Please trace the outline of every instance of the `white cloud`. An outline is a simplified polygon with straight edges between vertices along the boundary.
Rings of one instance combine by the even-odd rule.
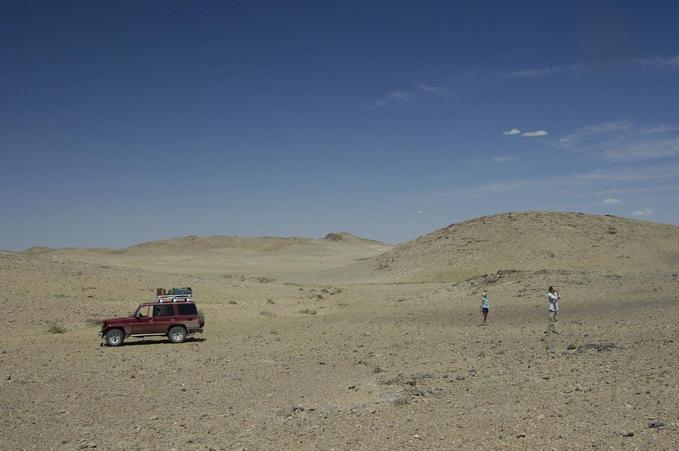
[[[661,57],[657,56],[648,58],[644,58],[634,59],[630,62],[644,69],[660,69],[675,68],[679,68],[679,54],[674,56],[666,57]]]
[[[588,172],[534,178],[502,180],[469,187],[463,189],[438,193],[443,197],[455,197],[459,199],[475,198],[506,193],[514,191],[536,192],[559,187],[562,193],[567,193],[585,190],[591,194],[603,189],[610,190],[621,187],[641,192],[645,189],[657,189],[651,185],[659,183],[667,187],[670,180],[679,180],[679,164],[673,165],[660,165],[641,168],[627,168],[605,169]],[[614,204],[610,201],[603,204]]]
[[[400,101],[405,101],[409,100],[412,96],[412,94],[406,91],[394,91],[387,94],[388,98],[393,100]]]
[[[505,131],[502,132],[503,135],[516,135],[521,134],[521,132],[520,130],[516,128],[512,128],[512,129]]]
[[[638,210],[631,213],[632,215],[642,217],[647,217],[652,215],[653,214],[653,210],[649,208],[643,208],[645,209]]]
[[[419,215],[422,215],[424,212],[424,210],[421,210],[421,209],[417,211],[418,216]]]
[[[548,135],[548,132],[545,130],[538,130],[536,131],[525,132],[520,135],[526,137],[540,137]]]
[[[423,82],[415,83],[415,88],[410,90],[397,90],[389,92],[367,106],[368,109],[383,108],[396,104],[408,102],[419,97],[430,96],[436,96],[440,97],[445,96],[449,93],[448,89],[444,87],[431,85]]]
[[[545,130],[538,130],[525,132],[521,132],[521,130],[517,128],[513,128],[502,132],[503,135],[511,136],[514,135],[519,135],[523,137],[538,137],[547,136],[549,133]]]
[[[547,67],[525,69],[506,72],[501,74],[503,77],[523,79],[534,79],[558,75],[574,77],[580,77],[588,74],[591,70],[589,65],[581,63],[574,63],[576,64],[549,66]]]
[[[667,140],[644,141],[627,143],[606,150],[603,154],[613,159],[624,159],[633,160],[661,158],[671,157],[679,155],[679,137]]]
[[[587,182],[630,182],[645,181],[675,178],[679,178],[679,165],[667,165],[653,166],[642,168],[625,168],[598,170],[590,172],[573,175],[569,177],[571,181],[578,183]]]
[[[448,89],[443,87],[435,86],[424,83],[416,83],[416,86],[422,91],[427,94],[431,94],[439,96],[443,96],[448,94]]]
[[[665,158],[679,156],[679,125],[660,124],[651,126],[640,126],[627,121],[615,121],[579,128],[572,133],[563,137],[559,141],[559,146],[569,151],[596,153],[608,158],[618,160],[637,160]]]
[[[604,157],[614,160],[646,160],[679,156],[679,125],[661,124],[646,126],[640,126],[628,121],[615,121],[578,128],[572,133],[561,138],[558,144],[561,148],[575,152],[597,153]]]
[[[561,76],[578,78],[597,72],[598,68],[597,64],[589,63],[575,63],[572,64],[548,66],[510,71],[501,73],[500,76],[508,78],[521,79],[536,79],[555,76]],[[644,70],[656,70],[679,69],[679,55],[672,56],[657,56],[640,58],[622,59],[615,62],[616,67],[623,69],[636,68]]]
[[[620,199],[616,198],[607,198],[603,200],[603,204],[606,205],[613,205],[618,204],[621,202]]]
[[[393,91],[388,93],[379,99],[375,101],[367,107],[369,109],[384,108],[396,103],[403,103],[409,101],[413,96],[413,94],[407,91],[397,90],[399,91]]]
[[[641,128],[637,131],[639,135],[648,135],[664,133],[670,133],[679,131],[679,125],[657,124],[659,125]]]
[[[506,181],[488,183],[466,189],[461,192],[462,198],[477,197],[492,194],[497,194],[511,191],[524,190],[530,190],[539,185],[540,182],[524,180],[510,180]]]

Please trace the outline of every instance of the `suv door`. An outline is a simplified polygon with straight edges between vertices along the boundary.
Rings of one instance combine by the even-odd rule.
[[[155,333],[166,333],[169,329],[176,321],[174,309],[174,303],[167,303],[163,304],[158,304],[153,306],[153,324]]]
[[[134,320],[130,322],[129,326],[131,335],[140,335],[154,333],[154,326],[151,308],[147,305],[140,306],[135,315]]]

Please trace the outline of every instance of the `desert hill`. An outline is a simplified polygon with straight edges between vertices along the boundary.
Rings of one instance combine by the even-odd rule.
[[[610,216],[597,216],[578,213],[536,212],[523,212],[502,214],[477,218],[458,224],[453,224],[403,244],[385,253],[355,265],[349,270],[354,274],[363,274],[378,280],[409,281],[459,281],[500,270],[540,271],[594,271],[615,273],[676,271],[679,260],[679,227]]]
[[[392,246],[373,240],[361,238],[346,232],[335,232],[320,239],[297,237],[256,237],[252,238],[233,236],[187,236],[143,243],[120,249],[92,248],[86,249],[33,247],[19,254],[49,261],[93,263],[133,268],[156,269],[163,271],[170,270],[181,273],[226,273],[243,272],[265,274],[282,272],[304,272],[330,269],[348,265],[356,261],[370,258],[389,250]]]
[[[185,253],[194,254],[208,251],[217,251],[240,250],[273,253],[295,247],[317,247],[326,246],[331,243],[359,246],[376,246],[380,248],[390,248],[391,246],[379,241],[359,237],[346,232],[333,232],[320,239],[301,237],[246,237],[221,235],[205,236],[192,235],[158,240],[136,244],[125,248],[115,249],[99,247],[94,247],[85,249],[73,248],[53,248],[42,246],[31,247],[20,253],[27,255],[54,254],[72,252],[89,252],[122,254],[161,253]]]
[[[258,237],[250,238],[234,236],[189,236],[156,241],[139,244],[117,251],[121,253],[147,252],[168,253],[184,252],[189,253],[195,253],[205,251],[218,251],[239,250],[257,252],[269,254],[285,251],[296,248],[312,248],[327,247],[333,243],[344,245],[363,246],[375,246],[382,248],[389,246],[378,241],[361,238],[346,232],[331,233],[320,239],[297,237]]]
[[[334,232],[326,235],[322,240],[328,241],[367,245],[371,244],[374,245],[384,246],[385,243],[375,240],[358,237],[349,233],[345,232]]]

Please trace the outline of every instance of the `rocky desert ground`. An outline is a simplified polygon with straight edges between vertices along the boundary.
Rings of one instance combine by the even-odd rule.
[[[4,318],[0,335],[0,449],[679,449],[679,227],[612,217],[568,213],[524,212],[484,217],[446,227],[396,247],[335,232],[322,239],[286,238],[187,237],[142,244],[124,249],[30,249],[23,252],[0,252],[0,301]],[[140,303],[152,299],[156,287],[191,286],[207,321],[205,333],[179,345],[162,339],[130,340],[118,348],[100,347],[98,319],[128,314]],[[547,285],[559,285],[562,296],[558,335],[546,336],[547,312],[545,296]],[[491,305],[488,325],[481,325],[480,292],[487,287]]]

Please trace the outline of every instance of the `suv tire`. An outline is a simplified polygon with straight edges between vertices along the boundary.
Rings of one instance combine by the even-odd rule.
[[[107,345],[114,347],[122,345],[123,341],[124,341],[125,335],[123,331],[119,329],[110,329],[105,335]]]
[[[167,335],[170,342],[175,343],[181,343],[185,341],[187,334],[186,329],[181,326],[174,326],[169,330]]]

